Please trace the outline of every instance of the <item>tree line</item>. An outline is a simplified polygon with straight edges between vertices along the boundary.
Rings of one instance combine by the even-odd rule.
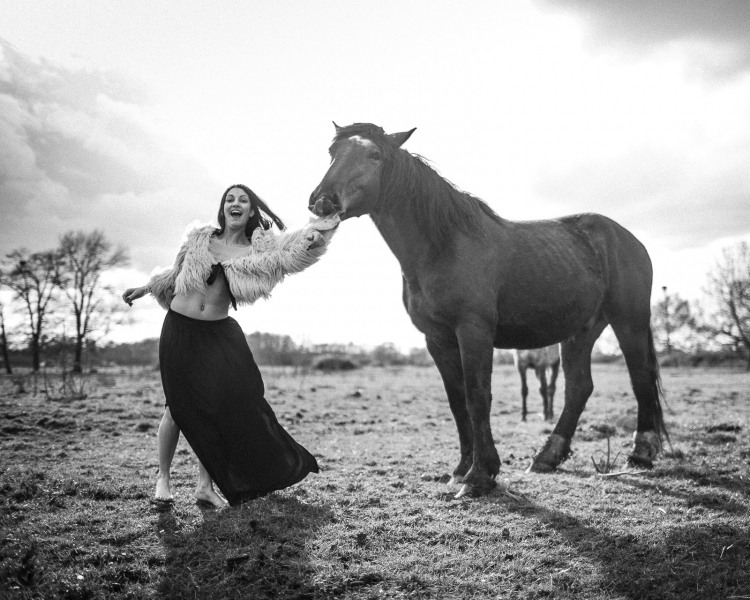
[[[346,363],[356,367],[368,365],[379,366],[393,366],[410,365],[423,366],[432,364],[432,360],[425,348],[413,348],[405,353],[399,350],[393,343],[387,342],[372,348],[366,348],[352,343],[344,344],[319,344],[297,343],[288,335],[259,332],[253,332],[245,336],[257,364],[279,366],[328,368],[328,359],[339,359],[338,365]],[[98,346],[95,353],[95,363],[102,365],[142,366],[155,367],[158,363],[158,338],[151,338],[133,343],[117,344],[111,343]]]
[[[40,370],[43,354],[71,348],[73,372],[82,370],[86,350],[96,363],[155,364],[158,340],[146,340],[132,344],[100,344],[114,324],[124,322],[125,312],[118,293],[102,282],[106,272],[129,264],[128,249],[111,243],[101,230],[89,232],[71,231],[61,236],[57,248],[40,252],[18,249],[7,254],[0,265],[0,287],[12,292],[12,300],[5,306],[0,300],[0,353],[6,373],[11,373],[13,357],[28,357],[33,371]],[[743,360],[750,371],[750,246],[745,242],[724,248],[707,277],[703,298],[691,302],[664,288],[652,307],[652,326],[657,349],[665,356],[685,355],[695,357],[711,353]],[[390,365],[433,364],[425,349],[417,347],[404,354],[391,343],[385,343],[369,350],[350,344],[296,344],[290,336],[256,332],[246,337],[258,364],[287,365],[311,365],[317,358],[329,356],[344,357],[358,364]]]

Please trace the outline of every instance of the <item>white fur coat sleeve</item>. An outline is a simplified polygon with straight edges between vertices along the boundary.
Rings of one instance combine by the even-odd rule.
[[[318,261],[326,251],[329,243],[328,241],[316,248],[310,249],[311,240],[306,239],[316,227],[314,222],[301,229],[293,232],[284,232],[278,235],[270,231],[257,230],[252,239],[253,251],[225,267],[231,274],[230,279],[232,291],[240,304],[250,304],[261,298],[268,298],[273,288],[287,275],[300,272]]]

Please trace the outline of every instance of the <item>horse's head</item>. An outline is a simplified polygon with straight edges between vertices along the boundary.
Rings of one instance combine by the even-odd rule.
[[[382,128],[372,124],[358,123],[344,127],[340,127],[334,123],[336,133],[329,151],[331,158],[331,164],[321,182],[310,196],[309,209],[318,216],[326,216],[337,212],[342,220],[367,214],[376,208],[380,196],[381,176],[384,168],[406,140],[410,137],[414,130],[400,133],[386,134]]]

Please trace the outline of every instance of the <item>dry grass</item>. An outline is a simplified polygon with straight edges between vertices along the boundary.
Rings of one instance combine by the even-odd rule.
[[[268,398],[282,423],[317,456],[323,471],[291,489],[228,511],[204,511],[190,500],[196,465],[183,440],[175,459],[176,506],[164,513],[149,503],[156,468],[155,433],[164,403],[156,371],[117,371],[101,375],[86,401],[50,401],[24,394],[13,396],[9,380],[0,389],[0,596],[4,598],[612,598],[707,599],[750,596],[750,375],[741,371],[664,369],[669,405],[666,415],[673,441],[653,471],[641,475],[598,476],[591,458],[627,452],[635,424],[635,407],[625,370],[616,366],[596,366],[594,392],[574,440],[574,454],[555,475],[531,475],[523,472],[550,430],[538,413],[520,422],[520,385],[512,367],[495,367],[493,429],[503,463],[498,490],[479,500],[456,500],[445,483],[458,457],[456,432],[435,368],[371,369],[332,375],[299,375],[279,369],[264,369]],[[530,405],[541,410],[541,400],[531,395]]]

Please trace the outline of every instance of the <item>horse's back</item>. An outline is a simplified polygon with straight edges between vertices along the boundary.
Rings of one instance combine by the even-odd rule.
[[[519,238],[526,240],[525,247],[552,248],[556,252],[561,250],[568,254],[581,252],[597,259],[600,263],[601,268],[607,269],[607,261],[620,254],[635,255],[637,260],[646,260],[651,265],[645,247],[630,231],[609,217],[596,213],[580,213],[552,219],[529,221],[506,221],[505,223],[515,227],[513,241],[518,242]]]

